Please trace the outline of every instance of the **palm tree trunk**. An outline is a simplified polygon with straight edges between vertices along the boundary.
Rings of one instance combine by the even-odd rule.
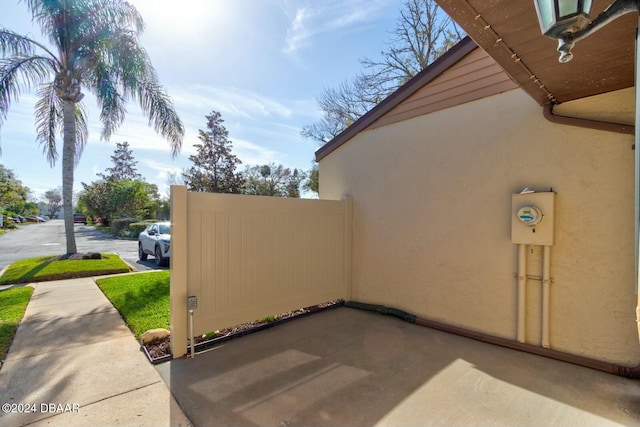
[[[73,254],[77,252],[74,232],[73,213],[73,193],[74,173],[76,142],[76,128],[75,105],[72,101],[63,100],[63,142],[62,165],[62,184],[64,216],[66,240],[66,250],[67,254]]]

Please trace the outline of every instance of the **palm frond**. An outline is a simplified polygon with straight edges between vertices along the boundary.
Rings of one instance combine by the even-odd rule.
[[[157,76],[147,53],[140,44],[136,34],[127,30],[123,30],[112,34],[108,43],[108,48],[103,60],[111,65],[114,71],[118,77],[125,91],[136,88],[140,80],[147,79],[157,80]]]
[[[46,54],[52,62],[57,63],[57,56],[44,45],[28,37],[16,33],[6,29],[0,29],[0,51],[4,56],[8,53],[11,55],[34,56],[37,51],[40,50]]]
[[[111,33],[119,28],[130,28],[140,34],[144,29],[144,24],[141,16],[135,7],[125,0],[77,0],[64,2],[60,0],[26,0],[27,5],[32,14],[32,18],[41,28],[44,35],[49,37],[50,41],[62,51],[73,52],[84,45],[97,35],[103,35]]]
[[[57,47],[60,52],[65,52],[66,42],[73,36],[68,32],[71,27],[77,24],[75,17],[77,16],[79,9],[86,5],[86,1],[72,1],[72,2],[60,0],[24,0],[32,15],[32,19],[40,28],[43,35],[47,37],[52,44]],[[66,58],[59,58],[64,62]]]
[[[56,136],[63,131],[63,104],[59,97],[57,97],[53,83],[49,83],[41,86],[37,93],[39,99],[36,104],[35,116],[36,120],[37,139],[51,166],[54,166],[58,159],[58,155],[56,143]],[[76,165],[78,164],[82,153],[88,139],[88,129],[86,119],[86,113],[83,104],[77,102],[76,107],[76,140],[75,161]]]
[[[142,33],[144,30],[144,22],[141,15],[134,6],[127,1],[121,0],[96,0],[100,5],[101,10],[105,13],[105,22],[116,23],[122,27],[126,27],[134,29],[138,33]]]
[[[110,48],[105,56],[101,57],[92,72],[92,85],[102,108],[101,118],[103,125],[102,137],[107,139],[123,121],[125,112],[124,103],[128,98],[133,98],[138,101],[144,113],[148,116],[150,125],[170,142],[173,156],[177,155],[181,148],[184,131],[183,125],[175,111],[173,104],[163,87],[159,84],[157,75],[146,52],[139,43],[136,34],[130,31],[124,30],[120,32],[112,34],[109,42]]]
[[[36,128],[37,134],[36,139],[42,147],[43,154],[45,154],[51,166],[53,167],[58,157],[56,146],[56,135],[61,124],[62,116],[62,110],[59,99],[56,95],[53,83],[49,83],[42,86],[37,92],[38,100],[35,107]]]
[[[75,161],[75,165],[78,165],[82,154],[85,147],[88,141],[88,128],[86,118],[86,111],[82,103],[76,103],[75,105],[76,109],[75,113],[76,119],[76,140]]]
[[[38,56],[23,56],[19,55],[7,58],[0,58],[0,126],[6,117],[10,103],[18,98],[23,90],[32,88],[36,85],[45,81],[55,69],[56,64],[49,58]]]
[[[102,138],[108,139],[123,122],[126,111],[125,104],[128,99],[135,98],[140,104],[154,129],[170,141],[173,156],[181,149],[184,129],[171,100],[161,85],[147,53],[141,45],[138,36],[144,29],[142,18],[134,6],[124,0],[24,0],[32,14],[33,20],[39,24],[44,34],[48,36],[59,52],[60,70],[66,70],[68,76],[91,90],[96,95],[101,110]]]
[[[149,118],[149,125],[154,127],[155,131],[159,133],[170,142],[172,154],[174,157],[180,152],[184,134],[184,127],[174,108],[172,101],[163,88],[157,81],[153,80],[141,82],[138,90],[137,97],[140,105],[143,111]]]
[[[3,55],[17,55],[30,56],[35,53],[35,45],[32,40],[4,28],[0,30],[0,52]]]
[[[100,118],[103,126],[101,138],[107,140],[114,133],[124,120],[126,111],[123,98],[118,89],[118,82],[113,80],[117,77],[117,73],[112,70],[107,64],[100,62],[95,68],[90,80],[91,88],[94,92],[101,111]]]
[[[177,155],[180,151],[184,134],[184,127],[175,110],[173,103],[163,87],[158,81],[158,76],[152,65],[147,53],[132,34],[123,31],[117,39],[118,49],[115,49],[114,63],[122,72],[121,77],[126,96],[132,96],[138,101],[144,113],[148,116],[150,125],[170,142],[173,156]]]
[[[63,12],[64,8],[63,1],[59,0],[23,0],[32,15],[32,19],[40,26],[44,33],[47,33],[47,30],[53,26],[55,22]]]

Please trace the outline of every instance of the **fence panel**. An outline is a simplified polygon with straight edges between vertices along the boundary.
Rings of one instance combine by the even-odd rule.
[[[351,200],[335,201],[187,192],[184,186],[172,186],[171,326],[172,346],[174,358],[185,354],[188,322],[187,296],[198,296],[198,307],[194,312],[194,334],[198,335],[242,323],[336,299],[350,297]]]

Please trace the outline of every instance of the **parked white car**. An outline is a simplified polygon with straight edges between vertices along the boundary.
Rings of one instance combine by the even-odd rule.
[[[145,230],[140,233],[138,240],[138,251],[139,259],[143,261],[147,259],[148,255],[154,256],[156,265],[161,266],[165,266],[169,264],[170,254],[170,247],[171,231],[169,222],[157,222],[149,225]]]

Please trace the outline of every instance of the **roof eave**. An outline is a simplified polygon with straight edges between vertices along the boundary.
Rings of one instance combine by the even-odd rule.
[[[479,46],[469,37],[465,37],[457,44],[393,93],[388,97],[366,113],[345,130],[321,147],[315,153],[316,161],[320,161],[358,134],[366,129],[377,120],[390,111],[417,91],[436,78]]]

